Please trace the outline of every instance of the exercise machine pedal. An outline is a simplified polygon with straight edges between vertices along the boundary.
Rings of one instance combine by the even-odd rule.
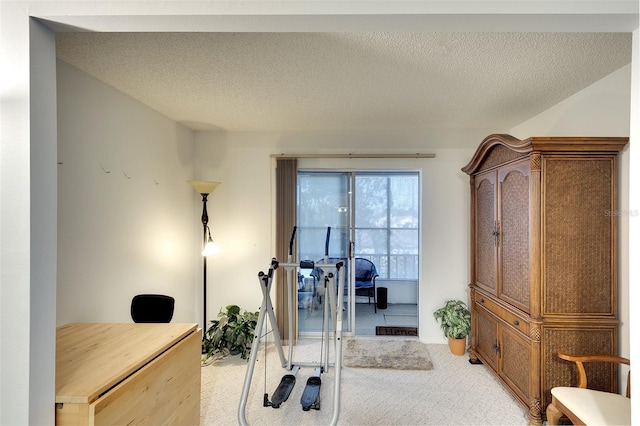
[[[274,408],[279,408],[281,404],[287,400],[291,393],[294,387],[296,380],[296,375],[300,367],[296,366],[293,370],[291,374],[284,375],[281,380],[278,386],[274,392],[271,401],[268,400],[268,396],[269,395],[265,394],[264,401],[264,406],[271,406]]]
[[[308,411],[312,408],[316,410],[320,410],[320,389],[321,385],[320,370],[318,367],[314,376],[309,377],[305,388],[301,398],[301,403],[303,411]]]
[[[283,376],[280,383],[275,391],[274,391],[270,405],[274,408],[279,408],[281,404],[287,400],[295,384],[296,379],[294,375],[288,374]]]

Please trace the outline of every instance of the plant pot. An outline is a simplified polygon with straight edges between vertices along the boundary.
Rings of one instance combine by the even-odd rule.
[[[456,339],[449,337],[448,338],[449,347],[451,352],[451,353],[455,355],[460,356],[464,355],[466,351],[466,337],[464,338]]]

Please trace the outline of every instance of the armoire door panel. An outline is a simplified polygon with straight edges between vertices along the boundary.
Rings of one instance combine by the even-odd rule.
[[[529,312],[530,298],[529,271],[530,260],[529,243],[529,180],[530,176],[528,162],[500,168],[498,179],[499,184],[498,215],[500,226],[499,267],[499,296],[525,312]]]
[[[616,315],[616,302],[613,296],[615,289],[615,263],[613,241],[616,221],[614,209],[615,203],[613,191],[614,178],[614,160],[610,158],[558,158],[552,157],[544,160],[544,202],[546,206],[544,212],[544,303],[543,310],[545,314],[590,316],[597,315]]]
[[[492,369],[497,370],[498,355],[497,348],[498,341],[497,326],[497,320],[482,308],[476,305],[476,318],[475,320],[477,325],[476,346],[477,353],[481,356],[485,363],[489,365]]]
[[[527,401],[530,387],[531,355],[531,348],[529,342],[516,334],[505,327],[501,327],[500,330],[500,361],[499,374],[512,390],[514,390],[523,401]]]
[[[496,207],[495,192],[496,182],[495,171],[477,176],[476,184],[476,245],[476,265],[477,269],[476,284],[495,294],[496,290]]]

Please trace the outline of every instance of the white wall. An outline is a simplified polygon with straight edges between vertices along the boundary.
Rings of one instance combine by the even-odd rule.
[[[636,30],[633,34],[633,51],[631,82],[631,104],[630,113],[631,123],[629,157],[629,210],[640,210],[640,124],[638,120],[640,113],[640,31]],[[637,306],[637,302],[640,298],[640,291],[637,284],[640,280],[640,264],[637,260],[640,256],[640,220],[636,217],[629,221],[629,268],[628,275],[629,283],[635,283],[629,286],[629,306]],[[630,309],[629,319],[631,334],[636,334],[640,323],[640,313],[638,309]],[[634,363],[640,351],[640,342],[634,338],[630,343],[630,358]],[[640,407],[634,403],[632,407],[632,424],[640,424]]]
[[[512,135],[521,138],[533,136],[614,136],[629,137],[630,116],[629,118],[631,65],[629,64],[612,73],[604,78],[534,117],[514,127],[510,131]]]
[[[40,78],[32,73],[30,81],[31,96],[30,115],[40,118],[38,123],[32,123],[29,130],[31,134],[31,150],[29,156],[30,165],[29,174],[32,187],[30,194],[30,214],[31,226],[28,234],[32,241],[39,242],[30,246],[30,270],[28,290],[31,296],[29,300],[29,320],[22,324],[28,323],[30,347],[29,359],[29,404],[42,404],[49,401],[50,394],[54,387],[53,359],[42,360],[39,355],[40,348],[55,345],[55,313],[52,302],[56,296],[55,282],[56,256],[50,251],[56,244],[57,228],[51,225],[56,223],[55,200],[57,189],[56,181],[50,177],[56,172],[55,162],[51,160],[56,154],[56,118],[55,111],[56,85],[52,78]],[[38,22],[32,21],[30,25],[30,70],[38,70],[44,74],[55,75],[55,46],[52,38],[53,32]],[[29,417],[29,424],[37,424],[49,419],[48,413],[31,413]],[[2,318],[3,325],[18,331],[20,327],[14,317]],[[12,349],[10,345],[4,345],[4,333],[1,339],[3,348]],[[10,389],[13,397],[21,398]],[[16,290],[20,280],[16,280]],[[15,374],[23,373],[15,370]]]
[[[386,280],[378,278],[376,281],[376,287],[385,287],[388,289],[387,302],[390,304],[417,304],[419,300],[418,284],[418,280]],[[367,303],[367,297],[360,296],[355,300],[359,303]]]
[[[55,226],[48,226],[47,219],[55,222],[56,190],[55,172],[56,122],[55,99],[55,53],[52,30],[28,19],[28,12],[22,5],[9,2],[0,2],[0,134],[0,424],[44,424],[53,422],[51,403],[55,388],[55,253],[56,233]]]
[[[631,81],[631,64],[622,68],[522,124],[511,129],[511,134],[519,138],[531,136],[613,136],[628,137],[630,129]],[[618,193],[618,209],[620,213],[618,221],[618,269],[619,317],[621,324],[619,339],[620,355],[629,356],[630,348],[629,300],[629,270],[630,264],[629,241],[629,218],[637,217],[640,210],[630,209],[629,198],[630,191],[629,174],[630,147],[633,141],[619,154]]]
[[[437,154],[435,159],[300,159],[299,168],[371,170],[419,170],[422,177],[422,252],[419,295],[421,341],[444,342],[442,334],[431,313],[448,298],[467,299],[468,271],[469,186],[468,177],[460,169],[469,161],[478,143],[489,133],[487,129],[474,131],[391,132],[382,133],[322,132],[288,134],[252,132],[201,132],[196,135],[196,169],[204,176],[223,182],[212,198],[212,230],[223,252],[213,260],[209,277],[211,284],[210,305],[213,313],[232,303],[249,310],[259,308],[261,297],[257,277],[258,272],[266,270],[270,260],[275,254],[275,220],[272,208],[274,196],[273,176],[275,163],[269,154],[290,153],[395,153],[430,152]],[[443,149],[448,144],[467,148]]]
[[[186,181],[193,178],[193,132],[65,62],[58,61],[58,238],[57,323],[78,322],[130,322],[130,300],[137,293],[159,293],[171,295],[177,299],[173,322],[197,322],[200,317],[201,289],[197,285],[200,218],[201,198]]]

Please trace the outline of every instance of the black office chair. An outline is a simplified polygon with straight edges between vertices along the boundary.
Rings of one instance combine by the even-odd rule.
[[[136,323],[169,323],[173,317],[175,302],[174,298],[170,296],[157,294],[141,294],[133,297],[131,304],[131,314],[132,320]]]

